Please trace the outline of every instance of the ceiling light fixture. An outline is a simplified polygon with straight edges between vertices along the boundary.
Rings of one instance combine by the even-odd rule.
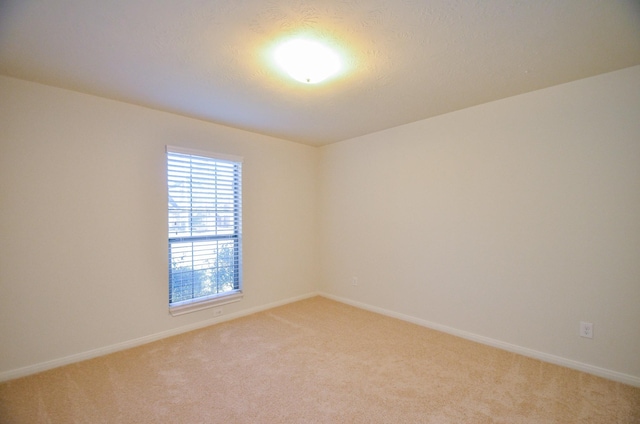
[[[342,67],[339,55],[324,45],[318,42],[305,39],[295,39],[286,42],[279,46],[275,51],[275,61],[281,67],[293,78],[298,81],[308,84],[313,84],[318,83],[337,73]]]

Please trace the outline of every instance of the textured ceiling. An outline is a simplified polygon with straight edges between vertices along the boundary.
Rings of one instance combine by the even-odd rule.
[[[226,0],[0,0],[0,73],[11,76],[129,102],[312,145],[327,144],[498,99],[640,64],[640,0]],[[300,33],[310,34],[341,50],[348,59],[345,74],[319,85],[300,85],[275,68],[266,54],[276,41]]]

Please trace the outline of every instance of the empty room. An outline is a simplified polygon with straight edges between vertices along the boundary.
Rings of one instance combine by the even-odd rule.
[[[65,423],[640,423],[640,4],[635,0],[472,1],[462,0],[166,0],[0,0],[0,424]]]

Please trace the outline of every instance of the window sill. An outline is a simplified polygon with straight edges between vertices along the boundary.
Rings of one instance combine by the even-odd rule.
[[[227,294],[204,299],[197,299],[169,307],[169,311],[172,316],[177,316],[193,312],[240,301],[243,297],[243,293],[239,291]]]

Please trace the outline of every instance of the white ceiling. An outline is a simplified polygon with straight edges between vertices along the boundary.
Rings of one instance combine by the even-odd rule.
[[[0,73],[11,76],[133,103],[312,145],[327,144],[514,95],[640,64],[640,0],[199,0],[0,0]],[[275,41],[303,31],[341,49],[348,59],[346,74],[322,84],[306,85],[295,82],[274,67],[265,54]]]

